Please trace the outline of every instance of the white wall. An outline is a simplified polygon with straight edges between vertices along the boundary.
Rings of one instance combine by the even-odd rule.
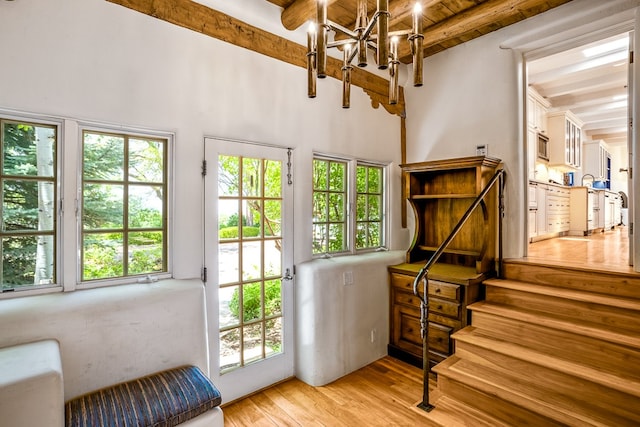
[[[417,89],[407,86],[405,93],[407,104],[407,161],[412,162],[475,155],[475,144],[489,144],[489,155],[503,160],[507,174],[506,208],[504,226],[504,257],[523,257],[526,244],[525,232],[526,202],[525,140],[523,59],[560,51],[568,43],[600,37],[613,27],[621,31],[633,29],[634,11],[639,5],[637,0],[575,0],[549,11],[427,58],[424,63],[425,87]]]
[[[390,245],[392,249],[407,249],[410,232],[400,227],[400,119],[381,109],[373,109],[369,98],[359,87],[352,88],[351,110],[341,109],[341,82],[331,79],[318,81],[318,98],[307,99],[305,70],[167,23],[102,0],[19,0],[0,2],[0,51],[3,55],[0,70],[0,110],[44,115],[65,119],[67,146],[78,139],[77,123],[86,121],[175,133],[175,197],[173,249],[175,278],[199,278],[203,260],[202,194],[203,186],[200,171],[205,135],[294,147],[295,222],[294,226],[295,264],[311,259],[311,164],[313,151],[358,157],[391,163],[391,215]],[[371,279],[379,289],[387,288],[386,274]],[[137,348],[130,357],[143,358],[145,349]],[[217,370],[217,355],[211,355],[210,366]],[[4,343],[8,330],[0,331],[0,347]],[[210,307],[210,316],[216,316],[217,307]],[[74,242],[66,242],[64,246],[73,248]],[[0,300],[0,310],[8,302]],[[12,344],[20,339],[12,334]],[[74,298],[71,294],[59,298]],[[211,331],[214,340],[218,333]]]
[[[199,277],[202,257],[200,245],[192,244],[201,240],[201,177],[199,173],[204,135],[210,135],[294,147],[296,179],[296,245],[300,262],[310,257],[311,203],[309,191],[311,155],[314,150],[400,163],[400,119],[381,109],[373,110],[367,95],[359,88],[352,88],[352,110],[341,109],[341,83],[333,79],[318,81],[318,98],[307,99],[305,70],[164,22],[102,0],[64,0],[0,2],[0,49],[3,53],[3,65],[0,71],[0,108],[174,132],[176,136],[176,223],[180,230],[174,241],[175,277]],[[394,247],[405,245],[408,238],[395,236]],[[399,173],[394,165],[394,187],[399,181]],[[399,206],[399,194],[395,194],[391,206]],[[394,228],[398,229],[399,219],[395,211]]]
[[[407,162],[414,162],[476,155],[476,145],[488,144],[489,156],[503,160],[507,174],[507,205],[505,228],[510,246],[521,246],[520,236],[524,237],[523,221],[517,206],[524,206],[523,192],[516,184],[522,181],[522,112],[518,70],[520,65],[519,58],[510,50],[498,49],[501,38],[498,33],[492,33],[425,59],[424,68],[425,72],[424,87],[418,89],[410,88],[406,91],[407,111]],[[513,256],[515,249],[511,247],[509,253]]]
[[[60,344],[65,400],[114,384],[163,370],[185,365],[195,365],[208,373],[204,292],[204,287],[199,280],[182,281],[166,280],[154,284],[130,285],[80,291],[68,294],[59,293],[0,301],[0,348],[46,339],[56,339]]]

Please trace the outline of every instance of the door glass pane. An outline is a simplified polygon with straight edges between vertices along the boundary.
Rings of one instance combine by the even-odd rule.
[[[239,256],[240,252],[238,243],[220,243],[218,246],[218,258],[219,262],[218,267],[218,276],[219,284],[234,283],[239,282]]]
[[[282,163],[278,161],[265,160],[264,164],[265,186],[264,192],[266,198],[281,198],[282,194],[282,185],[280,179],[282,175]]]
[[[243,223],[242,233],[244,239],[259,238],[262,234],[261,230],[262,220],[262,201],[253,199],[249,200],[245,199],[242,203],[242,225]]]
[[[220,332],[220,365],[221,373],[241,366],[241,358],[240,347],[238,344],[241,333],[241,328],[236,328]]]
[[[264,240],[265,256],[264,277],[268,278],[269,277],[282,276],[282,271],[281,264],[282,266],[281,247],[282,242],[280,238],[276,240]]]
[[[282,202],[279,200],[266,200],[264,208],[264,222],[265,236],[270,237],[274,237],[281,236],[281,230],[282,226],[281,222],[282,208]]]
[[[242,193],[244,197],[257,196],[261,196],[261,164],[260,159],[242,158],[243,171],[242,174],[243,178],[242,183]]]
[[[249,325],[244,328],[244,350],[243,354],[245,363],[251,363],[252,361],[256,361],[263,358],[263,345],[264,343],[262,335],[262,324],[260,323]]]
[[[240,157],[220,155],[218,160],[219,164],[218,171],[218,194],[220,197],[225,196],[238,196],[240,187],[238,178],[240,169],[239,158]]]
[[[243,243],[242,248],[243,253],[242,276],[242,280],[253,280],[261,278],[262,268],[262,245],[260,241],[251,241]]]
[[[227,328],[231,326],[238,326],[240,323],[240,317],[238,299],[239,301],[239,286],[229,286],[227,287],[221,287],[219,291],[219,316],[220,328]]]
[[[282,347],[283,340],[282,335],[282,317],[276,317],[278,318],[271,319],[266,322],[267,333],[265,338],[266,342],[266,356],[268,356],[282,352],[283,348]]]
[[[266,159],[220,155],[218,164],[219,190],[218,204],[219,248],[218,266],[219,290],[219,308],[221,373],[226,372],[280,352],[282,345],[282,292],[280,280],[282,273],[282,211],[282,162]]]
[[[263,313],[262,312],[263,303],[261,282],[256,282],[243,285],[242,302],[243,300],[243,322],[251,322],[261,318]]]

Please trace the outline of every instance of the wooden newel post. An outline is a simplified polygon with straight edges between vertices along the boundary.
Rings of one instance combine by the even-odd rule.
[[[429,374],[430,370],[429,361],[429,354],[428,311],[429,313],[428,304],[428,279],[426,276],[423,280],[423,296],[421,300],[421,317],[420,321],[421,325],[421,334],[423,341],[423,393],[422,402],[418,404],[419,408],[429,412],[435,407],[429,403]]]

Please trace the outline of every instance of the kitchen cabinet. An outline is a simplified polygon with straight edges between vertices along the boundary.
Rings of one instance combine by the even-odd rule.
[[[528,155],[527,153],[529,178],[534,180],[535,174],[536,163],[540,161],[544,162],[548,162],[548,141],[546,140],[547,128],[547,112],[550,107],[550,103],[530,87],[528,91],[527,106],[527,133]]]
[[[570,191],[571,214],[570,219],[569,235],[574,236],[586,236],[598,227],[598,199],[596,195],[597,192],[590,188],[586,187],[573,187]]]
[[[596,231],[608,231],[613,229],[622,222],[621,213],[622,199],[618,193],[587,187],[576,187],[571,189],[571,224],[570,235],[587,235]]]
[[[570,230],[570,190],[564,187],[553,185],[549,185],[547,189],[546,198],[546,209],[547,231],[548,233],[561,235]]]
[[[538,206],[537,199],[538,183],[530,181],[528,187],[528,235],[530,240],[537,237],[538,233],[537,216]]]
[[[482,156],[407,164],[401,165],[406,185],[403,192],[412,206],[415,217],[415,229],[413,242],[407,252],[405,263],[389,267],[390,301],[390,335],[388,347],[388,354],[422,367],[423,347],[420,331],[420,300],[412,292],[413,281],[420,270],[445,240],[480,192],[484,189],[501,164],[500,160]],[[494,274],[498,213],[498,188],[496,184],[470,217],[430,271],[428,284],[429,304],[428,332],[429,338],[429,358],[431,367],[453,353],[453,345],[450,335],[470,323],[467,305],[480,299],[480,282]]]
[[[549,142],[549,165],[557,167],[566,170],[574,170],[581,167],[582,133],[582,123],[574,114],[569,111],[561,111],[547,114],[547,122]]]
[[[570,192],[568,187],[549,183],[547,184],[535,181],[529,181],[529,241],[531,242],[560,236],[568,233],[570,226]],[[535,199],[535,207],[532,206],[532,199]]]
[[[612,192],[608,191],[603,191],[604,195],[604,206],[602,210],[604,211],[604,230],[607,231],[613,229],[621,223],[621,196],[617,193]]]
[[[605,141],[601,140],[586,142],[583,146],[583,154],[584,158],[583,167],[583,174],[590,174],[594,176],[594,181],[600,181],[604,182],[606,188],[610,188],[611,170],[611,157],[608,146]]]

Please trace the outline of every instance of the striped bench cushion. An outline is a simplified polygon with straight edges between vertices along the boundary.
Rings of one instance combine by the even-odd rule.
[[[144,426],[165,427],[175,426],[199,415],[221,404],[221,395],[212,382],[196,366],[185,366],[154,374],[124,383],[119,384],[78,397],[65,404],[66,427],[140,427]]]

